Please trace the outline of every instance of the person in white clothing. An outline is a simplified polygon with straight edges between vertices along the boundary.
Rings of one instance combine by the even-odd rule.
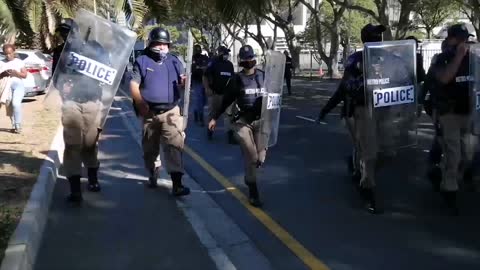
[[[10,85],[12,92],[12,98],[10,104],[11,108],[6,110],[13,113],[7,114],[11,117],[12,125],[12,131],[16,133],[21,133],[22,113],[22,101],[25,94],[25,89],[23,79],[27,77],[27,73],[28,74],[23,61],[15,57],[15,46],[12,44],[6,44],[2,47],[5,58],[0,65],[1,67],[0,80],[1,78],[10,77]]]

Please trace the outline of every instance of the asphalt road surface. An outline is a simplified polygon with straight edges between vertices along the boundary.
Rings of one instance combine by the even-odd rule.
[[[265,166],[260,170],[259,187],[264,203],[263,211],[259,213],[246,206],[245,202],[228,192],[218,192],[210,194],[246,233],[270,261],[274,269],[353,269],[357,270],[392,269],[480,269],[480,194],[461,190],[460,197],[461,216],[454,218],[447,215],[443,201],[438,193],[433,192],[430,184],[425,176],[427,155],[433,133],[430,119],[424,115],[419,122],[419,143],[417,148],[402,151],[399,156],[385,164],[377,176],[378,189],[383,199],[384,215],[374,216],[361,209],[361,201],[348,176],[345,158],[351,151],[351,141],[339,116],[340,106],[327,117],[325,123],[317,124],[312,122],[335,88],[338,81],[317,81],[293,80],[293,95],[284,97],[278,143],[268,151]],[[243,165],[239,145],[227,145],[225,131],[219,126],[211,142],[207,141],[205,128],[198,127],[191,122],[187,134],[186,168],[188,172],[205,190],[218,191],[232,184],[246,195],[247,191],[243,183]]]

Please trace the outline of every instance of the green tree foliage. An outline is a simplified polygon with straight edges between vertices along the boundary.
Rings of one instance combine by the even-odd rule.
[[[448,0],[419,0],[415,9],[415,20],[418,26],[416,27],[425,29],[427,38],[429,39],[432,37],[432,33],[433,29],[439,26],[449,17],[453,16],[459,9],[458,3],[454,1]]]

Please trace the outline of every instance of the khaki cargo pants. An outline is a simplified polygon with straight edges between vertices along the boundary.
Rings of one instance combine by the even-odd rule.
[[[182,154],[184,143],[185,134],[183,130],[183,118],[180,114],[180,109],[177,105],[176,107],[164,113],[160,114],[152,115],[144,119],[143,130],[143,137],[142,141],[143,155],[146,169],[149,170],[162,166],[158,158],[161,146],[165,163],[166,170],[170,174],[174,172],[184,173]]]
[[[364,107],[356,107],[354,113],[353,122],[350,118],[349,124],[353,129],[350,128],[354,136],[355,152],[358,160],[355,166],[360,169],[362,176],[360,182],[360,186],[366,188],[372,188],[376,186],[375,177],[375,173],[376,169],[378,152],[376,140],[376,129],[375,125],[368,116],[367,112],[368,108]]]
[[[63,134],[65,146],[64,152],[63,163],[67,178],[76,175],[81,175],[82,169],[82,162],[88,168],[97,168],[99,165],[98,156],[98,143],[100,127],[101,111],[102,106],[100,102],[96,102],[92,101],[84,103],[79,103],[72,101],[66,101],[62,108],[62,114]]]
[[[208,110],[209,120],[212,119],[215,112],[219,110],[222,104],[223,96],[224,95],[213,94],[208,97]],[[234,112],[235,104],[232,104],[227,108],[223,117],[224,119],[224,126],[226,131],[230,130],[232,129],[231,116]]]
[[[443,147],[444,158],[442,161],[442,176],[441,189],[447,191],[458,191],[458,179],[462,177],[465,170],[471,166],[475,148],[477,141],[477,137],[473,135],[471,130],[472,124],[470,116],[466,115],[450,114],[439,116],[439,121],[443,136],[439,138]]]
[[[260,128],[260,121],[255,121],[249,125],[244,119],[240,118],[232,126],[235,135],[240,145],[244,161],[245,177],[245,183],[256,183],[257,179],[256,168],[257,170],[257,162],[264,163],[266,156],[266,139],[261,137]]]

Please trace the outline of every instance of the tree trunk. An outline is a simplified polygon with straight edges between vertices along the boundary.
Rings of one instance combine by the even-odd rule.
[[[428,28],[426,28],[427,35],[427,39],[431,39],[431,36],[432,30]]]
[[[348,56],[349,56],[348,54],[350,50],[350,44],[348,40],[347,39],[347,43],[343,46],[343,51],[342,55],[343,61],[343,66],[345,67],[347,63]]]

